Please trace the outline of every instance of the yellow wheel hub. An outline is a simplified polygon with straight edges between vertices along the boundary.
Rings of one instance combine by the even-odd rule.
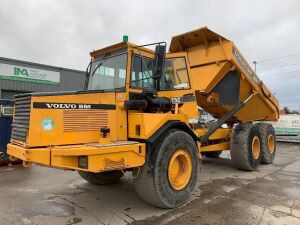
[[[255,136],[252,141],[252,153],[254,158],[257,159],[259,158],[260,152],[260,141],[258,137],[256,136]]]
[[[272,134],[271,133],[268,137],[268,149],[271,154],[274,152],[275,148],[275,142],[274,138]]]
[[[187,151],[186,150],[178,149],[172,156],[170,162],[169,160],[168,173],[168,177],[170,185],[176,190],[181,190],[186,187],[191,177],[192,171],[192,162],[191,157]]]

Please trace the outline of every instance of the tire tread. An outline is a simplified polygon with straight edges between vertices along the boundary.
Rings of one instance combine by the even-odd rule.
[[[253,163],[253,160],[251,160],[252,154],[249,149],[249,137],[251,132],[256,132],[259,134],[256,127],[253,124],[249,123],[245,123],[243,124],[239,124],[234,128],[232,136],[230,142],[230,151],[231,159],[236,167],[237,168],[242,170],[251,171],[255,170],[260,161],[261,155],[260,156],[258,160]]]

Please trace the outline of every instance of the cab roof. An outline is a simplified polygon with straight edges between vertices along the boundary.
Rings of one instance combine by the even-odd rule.
[[[128,42],[121,42],[110,46],[90,52],[90,56],[93,57],[102,53],[107,52],[113,50],[115,50],[127,47],[130,48],[136,48],[138,45]],[[139,49],[152,53],[154,53],[154,51],[150,49],[142,47],[139,47]]]

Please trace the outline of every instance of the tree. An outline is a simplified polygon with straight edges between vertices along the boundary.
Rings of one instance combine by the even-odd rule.
[[[282,108],[284,109],[286,114],[295,114],[299,115],[300,114],[299,111],[295,110],[291,110],[287,107]]]

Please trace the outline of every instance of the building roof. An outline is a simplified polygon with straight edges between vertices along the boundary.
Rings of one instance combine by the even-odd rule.
[[[31,65],[35,66],[39,66],[45,68],[53,69],[58,70],[64,70],[77,72],[82,73],[86,71],[84,71],[73,69],[66,68],[64,67],[60,67],[44,64],[36,63],[34,62],[21,60],[9,58],[4,57],[0,57],[0,61],[8,61],[14,63],[18,63],[25,64],[29,66]]]

